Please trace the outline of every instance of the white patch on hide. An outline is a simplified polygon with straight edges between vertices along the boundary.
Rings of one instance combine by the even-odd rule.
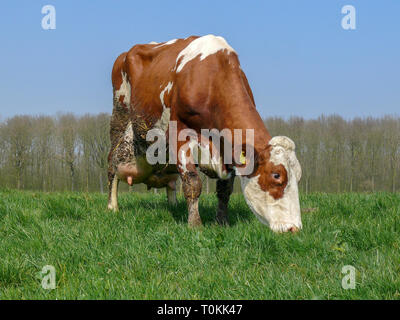
[[[132,123],[133,122],[129,121],[124,133],[123,139],[124,141],[133,142],[133,132]]]
[[[216,173],[220,179],[227,179],[232,175],[223,167],[223,160],[222,156],[216,154],[216,155],[212,156],[210,149],[210,145],[208,144],[206,145],[198,144],[196,149],[197,149],[194,153],[197,158],[199,166],[208,170],[212,171]]]
[[[116,100],[119,100],[120,97],[123,96],[123,103],[128,107],[130,103],[131,95],[131,86],[129,81],[125,72],[121,71],[123,81],[119,89],[115,91],[115,96]]]
[[[153,48],[159,48],[166,45],[170,45],[176,42],[177,40],[178,39],[174,39],[170,40],[167,42],[161,44]]]
[[[182,146],[180,150],[181,157],[180,158],[180,168],[182,171],[184,173],[188,171],[187,166],[187,165],[189,162],[194,163],[194,159],[193,158],[194,154],[196,151],[197,142],[195,139],[191,139],[191,140]],[[189,154],[190,159],[187,158],[187,154],[189,148],[190,152],[190,156]],[[187,147],[184,146],[186,145]]]
[[[244,176],[240,176],[241,186],[246,202],[259,221],[267,225],[275,232],[287,232],[290,228],[294,227],[301,229],[302,227],[300,209],[298,197],[297,182],[289,184],[285,189],[284,196],[280,199],[275,200],[268,192],[264,192],[258,183],[259,176],[248,178]]]
[[[302,173],[300,165],[295,154],[295,143],[289,138],[285,136],[276,136],[271,139],[268,143],[272,146],[271,151],[270,160],[274,165],[278,165],[282,164],[287,171],[293,170],[297,181],[299,181]]]
[[[244,176],[240,176],[243,193],[247,203],[252,211],[261,222],[270,226],[271,229],[276,232],[285,232],[294,227],[300,229],[302,228],[298,189],[298,182],[301,177],[301,167],[295,154],[295,144],[290,138],[283,136],[272,137],[269,143],[272,146],[270,154],[270,161],[275,165],[283,165],[287,172],[288,182],[284,190],[283,197],[279,199],[274,199],[269,193],[262,190],[258,182],[259,176],[248,178]]]
[[[166,92],[169,93],[172,88],[173,84],[173,82],[169,82],[165,88],[161,91],[160,96],[160,100],[163,107],[163,111],[160,119],[155,123],[154,128],[158,128],[165,132],[167,131],[169,122],[170,120],[170,108],[166,106],[164,100],[164,96]]]
[[[169,82],[166,87],[162,90],[160,94],[160,99],[164,110],[166,107],[164,102],[164,98],[165,92],[169,93],[172,88],[173,84],[173,82]]]
[[[150,44],[160,44],[158,42],[152,41],[150,42],[148,43]]]
[[[181,154],[180,165],[179,165],[182,172],[185,173],[188,171],[186,166],[187,162],[186,155],[185,156],[185,151],[183,150],[181,150]]]
[[[178,54],[176,61],[175,69],[178,74],[187,63],[195,58],[200,55],[200,61],[213,54],[221,50],[226,50],[228,54],[235,51],[226,41],[223,37],[217,36],[210,34],[196,39],[192,41],[189,45]],[[178,62],[181,58],[181,60],[178,66]]]

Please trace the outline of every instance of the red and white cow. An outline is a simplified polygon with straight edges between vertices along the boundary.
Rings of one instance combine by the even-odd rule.
[[[246,129],[254,129],[254,140],[251,144],[244,142],[239,147],[243,154],[248,146],[254,153],[254,168],[250,173],[240,176],[242,190],[247,203],[258,219],[276,232],[296,231],[302,228],[298,191],[298,182],[301,176],[301,168],[295,154],[295,145],[291,139],[281,136],[271,138],[255,106],[253,95],[234,49],[221,36],[207,35],[201,37],[193,36],[183,39],[175,39],[167,42],[136,45],[116,59],[112,73],[114,100],[110,134],[112,147],[109,156],[109,209],[118,210],[117,195],[118,181],[122,180],[130,184],[143,183],[156,188],[166,187],[169,201],[175,202],[175,181],[180,175],[188,209],[188,223],[192,226],[201,225],[201,220],[198,209],[198,201],[201,191],[201,182],[194,159],[194,148],[204,154],[216,148],[210,138],[208,145],[196,143],[190,145],[189,151],[179,152],[189,140],[179,141],[174,139],[176,163],[150,164],[145,154],[150,145],[145,137],[150,129],[156,128],[170,135],[170,121],[174,121],[178,134],[188,128],[201,136],[203,129],[227,130],[233,133],[236,128],[243,131],[242,141],[246,141],[245,136]],[[198,165],[203,172],[217,180],[217,194],[219,201],[216,219],[222,223],[227,223],[227,205],[232,192],[235,173],[244,164],[234,154],[232,163],[225,162],[224,153],[232,151],[225,151],[211,155],[208,163]],[[251,161],[245,152],[246,161]],[[233,146],[236,141],[229,141]]]

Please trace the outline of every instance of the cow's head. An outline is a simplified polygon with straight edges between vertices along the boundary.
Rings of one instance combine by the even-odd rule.
[[[298,189],[298,183],[301,177],[301,167],[295,155],[295,145],[293,141],[287,137],[282,136],[278,136],[271,139],[269,143],[268,148],[256,155],[256,165],[254,173],[249,176],[241,176],[241,184],[245,199],[251,210],[261,222],[268,225],[273,231],[278,232],[297,231],[302,228]]]

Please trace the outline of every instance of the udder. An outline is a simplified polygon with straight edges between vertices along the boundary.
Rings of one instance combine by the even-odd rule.
[[[130,185],[141,183],[145,181],[149,176],[152,172],[152,167],[148,164],[146,160],[139,157],[136,161],[128,163],[122,163],[117,166],[117,174],[119,179],[126,182]]]
[[[151,174],[144,183],[149,187],[160,188],[168,186],[169,187],[174,190],[175,190],[175,181],[178,179],[179,175],[177,174]]]

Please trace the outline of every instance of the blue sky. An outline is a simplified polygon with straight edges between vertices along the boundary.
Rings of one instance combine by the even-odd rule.
[[[301,116],[312,119],[322,114],[339,114],[346,118],[400,114],[400,0],[373,1],[297,0],[252,1],[214,0],[129,1],[49,0],[45,1],[27,0],[8,0],[0,2],[0,42],[0,120],[18,114],[55,114],[59,112],[87,113],[112,112],[111,68],[116,57],[137,43],[158,42],[195,35],[215,34],[223,36],[238,53],[242,68],[246,73],[255,96],[257,107],[262,116]],[[349,4],[356,8],[357,30],[344,30],[341,26],[341,7]],[[56,7],[56,30],[42,30],[42,7],[48,3]]]

